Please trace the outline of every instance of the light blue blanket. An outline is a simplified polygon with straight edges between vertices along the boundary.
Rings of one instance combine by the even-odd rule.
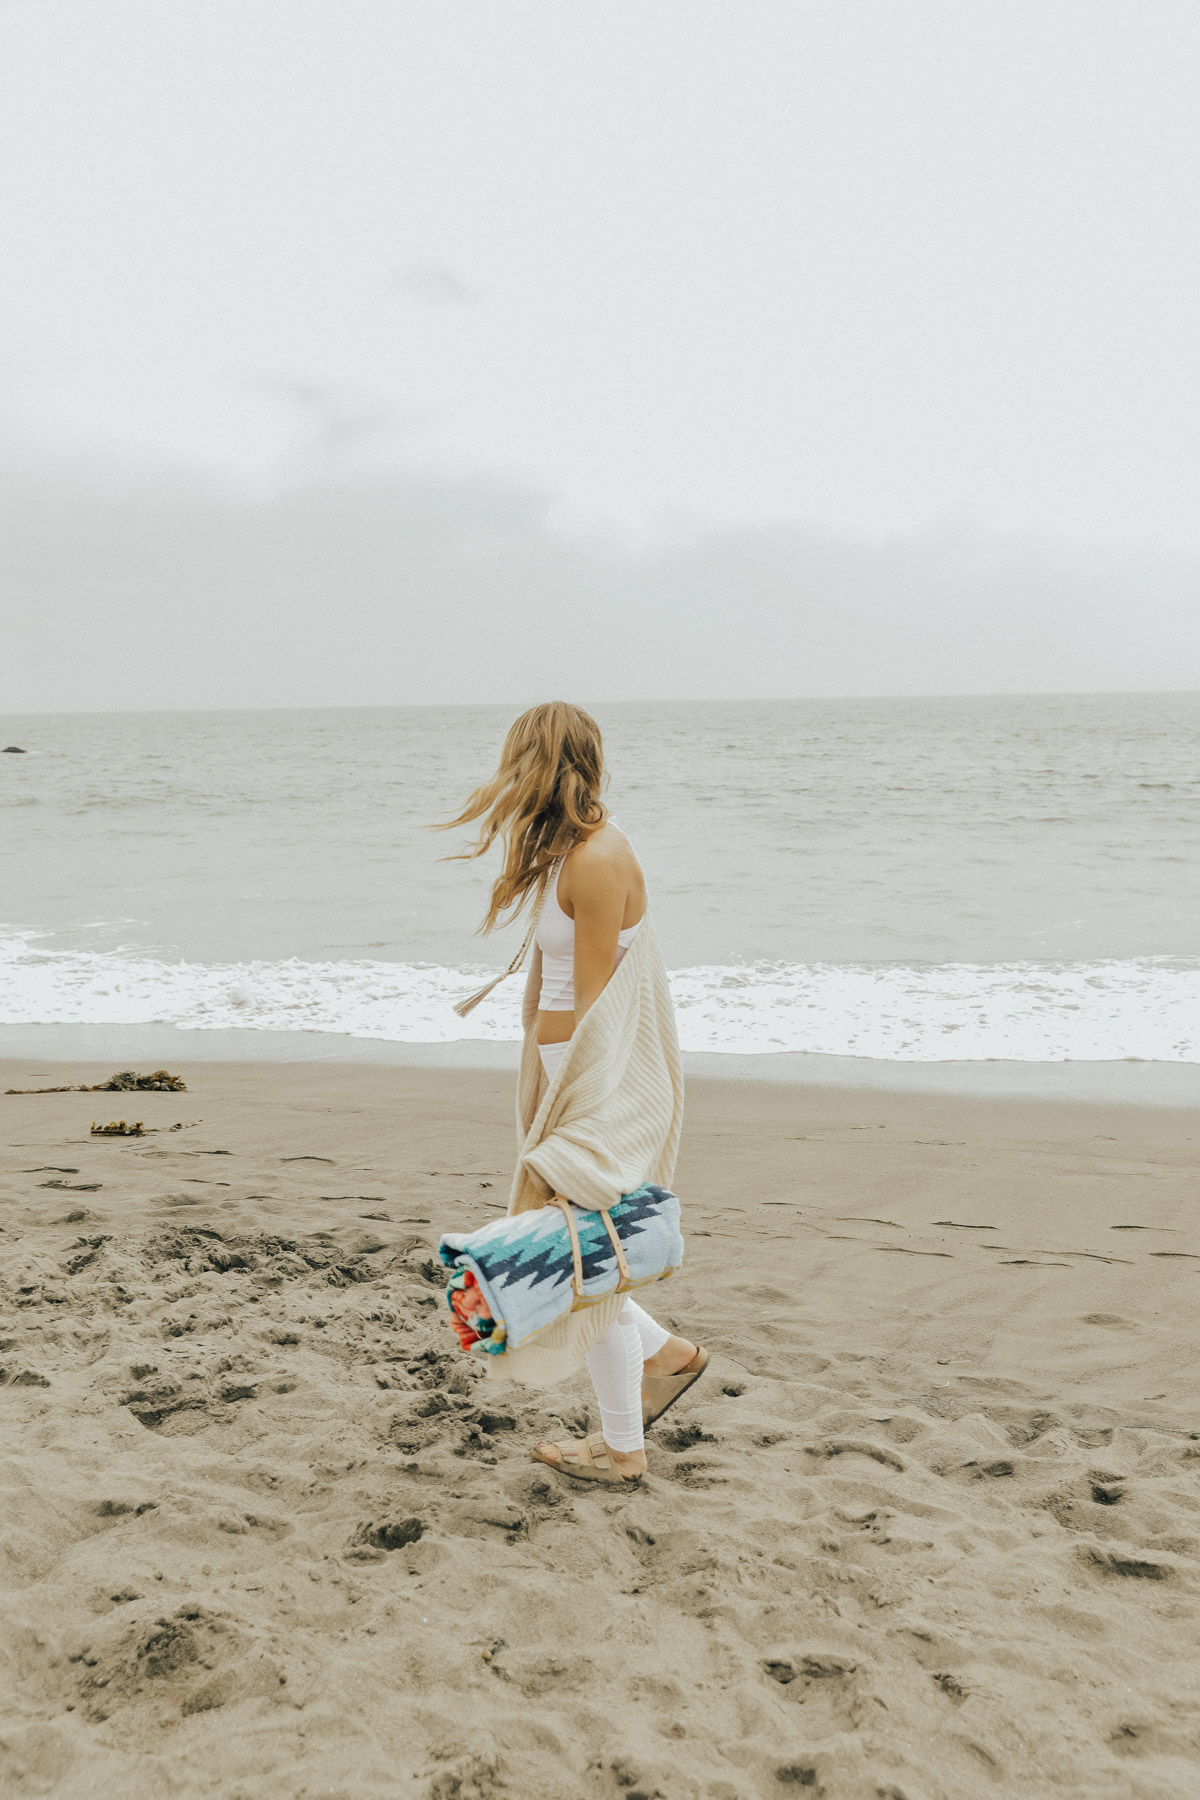
[[[444,1233],[438,1251],[445,1266],[457,1275],[469,1269],[478,1285],[494,1320],[493,1330],[474,1347],[493,1355],[521,1348],[570,1310],[574,1304],[572,1247],[566,1220],[560,1206],[552,1205],[497,1219],[473,1233]],[[684,1260],[679,1201],[669,1190],[647,1183],[613,1205],[609,1213],[622,1244],[634,1286],[645,1286],[670,1275]],[[614,1250],[599,1211],[574,1207],[580,1242],[585,1303],[602,1300],[617,1289],[619,1274]],[[453,1313],[453,1291],[462,1285],[452,1277],[446,1300]]]

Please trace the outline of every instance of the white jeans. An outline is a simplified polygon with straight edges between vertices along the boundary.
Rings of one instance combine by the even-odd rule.
[[[643,1363],[665,1345],[671,1335],[628,1297],[619,1315],[601,1339],[586,1354],[587,1365],[597,1397],[604,1441],[611,1449],[623,1452],[639,1451],[644,1445],[641,1411],[641,1388]]]
[[[539,1056],[548,1080],[552,1083],[570,1047],[571,1040],[568,1039],[558,1043],[539,1045]]]

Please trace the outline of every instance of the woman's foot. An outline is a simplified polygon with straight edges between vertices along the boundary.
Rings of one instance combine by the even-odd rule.
[[[693,1361],[697,1354],[698,1346],[681,1337],[671,1336],[658,1352],[644,1362],[642,1374],[652,1376],[672,1376],[679,1373]]]
[[[594,1433],[582,1440],[569,1440],[557,1443],[543,1441],[533,1452],[533,1457],[575,1479],[591,1481],[612,1485],[639,1481],[648,1469],[645,1451],[621,1452],[613,1450],[605,1443],[600,1433]]]

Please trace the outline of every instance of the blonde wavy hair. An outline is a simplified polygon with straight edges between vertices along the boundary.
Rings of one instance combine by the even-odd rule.
[[[596,722],[579,706],[556,700],[534,706],[521,715],[508,730],[496,775],[475,790],[458,816],[433,827],[444,831],[482,820],[478,838],[469,849],[446,860],[472,860],[485,854],[499,837],[504,847],[504,865],[492,888],[489,908],[478,930],[486,936],[510,907],[518,914],[558,859],[602,824],[608,813],[600,797],[604,778],[602,737]]]

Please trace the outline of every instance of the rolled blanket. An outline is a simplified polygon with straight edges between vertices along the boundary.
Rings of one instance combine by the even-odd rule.
[[[566,1217],[556,1204],[496,1219],[473,1233],[444,1233],[438,1246],[442,1261],[452,1272],[445,1295],[462,1348],[495,1356],[522,1348],[575,1307],[594,1305],[614,1294],[621,1278],[614,1249],[598,1210],[573,1207],[582,1257],[583,1299],[577,1299],[572,1288],[573,1252]],[[670,1275],[684,1260],[679,1201],[668,1189],[647,1184],[624,1196],[608,1211],[628,1263],[631,1288],[649,1285]]]

